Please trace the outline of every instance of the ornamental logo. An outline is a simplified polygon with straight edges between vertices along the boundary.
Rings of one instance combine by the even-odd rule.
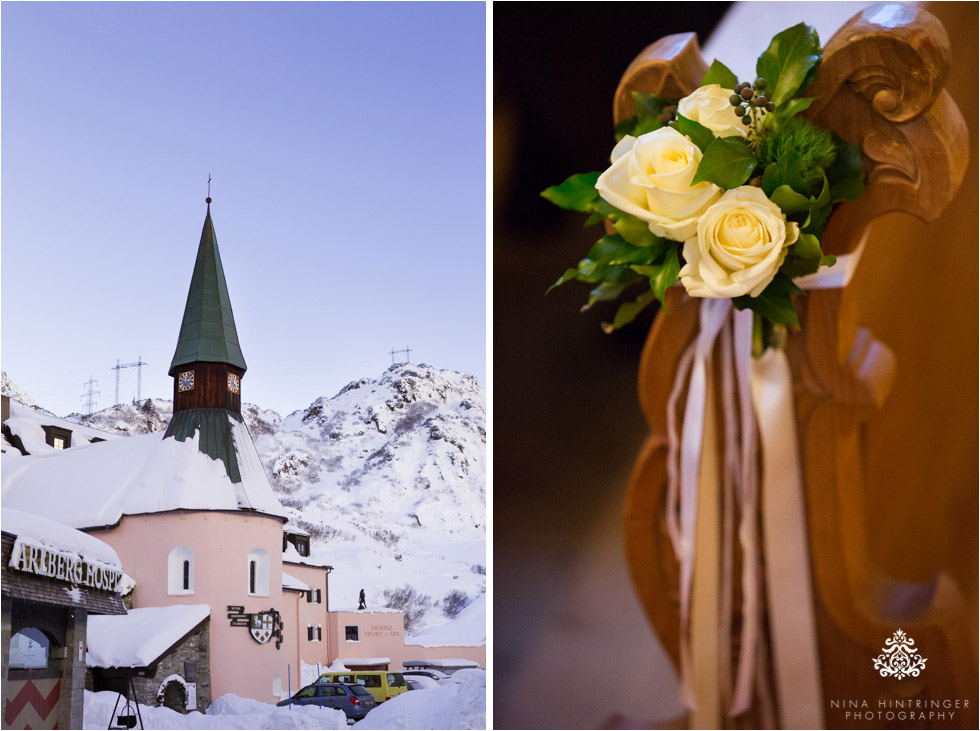
[[[879,656],[874,659],[874,666],[879,672],[882,677],[893,677],[897,679],[903,679],[907,677],[918,677],[920,673],[924,669],[927,658],[922,657],[915,646],[915,641],[899,628],[891,638],[886,640],[886,644]]]
[[[254,639],[261,644],[268,642],[273,635],[275,618],[272,612],[262,612],[251,615],[250,626],[250,632]]]

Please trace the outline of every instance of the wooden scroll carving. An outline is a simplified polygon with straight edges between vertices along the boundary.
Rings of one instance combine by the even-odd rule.
[[[955,584],[939,570],[929,583],[910,585],[893,580],[873,565],[866,545],[869,520],[863,497],[862,427],[888,397],[894,364],[886,345],[879,343],[856,321],[860,314],[841,316],[841,290],[817,290],[797,299],[802,331],[791,335],[787,348],[793,372],[799,438],[807,502],[810,547],[827,724],[831,727],[848,727],[848,722],[828,709],[832,699],[866,699],[869,703],[898,698],[975,698],[977,671],[974,632],[962,633],[968,612]],[[923,9],[893,4],[878,4],[853,17],[827,42],[818,74],[805,95],[822,97],[806,112],[809,118],[861,147],[868,181],[865,197],[839,206],[827,224],[824,250],[839,254],[853,252],[874,218],[900,210],[927,221],[936,219],[958,190],[968,161],[968,134],[962,116],[943,86],[951,61],[949,38],[939,21]],[[626,551],[637,592],[660,639],[677,667],[679,659],[678,569],[664,523],[667,403],[678,359],[697,331],[698,303],[677,286],[668,293],[668,314],[659,314],[644,346],[638,381],[639,400],[651,432],[633,470],[624,509]],[[693,33],[665,37],[644,50],[628,68],[617,90],[613,109],[616,121],[635,114],[630,91],[641,90],[678,98],[695,90],[706,69]],[[899,626],[931,651],[927,671],[919,678],[897,681],[869,672],[873,659]],[[932,721],[916,727],[976,728],[977,710],[964,708],[950,721]],[[766,718],[757,705],[747,715],[725,721],[731,727],[755,727]],[[854,727],[884,727],[885,723],[861,721]]]

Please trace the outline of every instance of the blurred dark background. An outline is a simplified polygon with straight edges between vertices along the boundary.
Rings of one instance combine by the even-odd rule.
[[[538,194],[574,173],[605,169],[613,144],[612,97],[621,75],[640,50],[666,34],[694,31],[703,43],[730,3],[497,3],[493,11],[494,90],[493,330],[494,398],[494,725],[498,728],[598,728],[624,712],[649,722],[680,714],[674,676],[633,595],[622,556],[619,518],[628,472],[647,431],[635,397],[640,352],[655,311],[645,312],[630,327],[606,336],[599,326],[614,315],[617,303],[601,303],[586,313],[578,311],[588,298],[588,285],[569,283],[545,296],[545,289],[582,257],[601,234],[599,227],[583,229],[585,216],[555,208]]]

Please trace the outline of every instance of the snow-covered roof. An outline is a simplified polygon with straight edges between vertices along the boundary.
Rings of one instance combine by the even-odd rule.
[[[340,661],[348,668],[353,665],[356,666],[375,665],[390,664],[391,662],[390,657],[366,657],[362,658],[341,658]]]
[[[0,529],[15,536],[22,542],[66,553],[78,555],[82,559],[110,566],[121,571],[122,565],[114,549],[100,540],[54,520],[8,507],[3,507],[0,511]]]
[[[284,551],[282,560],[285,562],[305,565],[317,567],[322,567],[327,565],[327,560],[325,556],[311,547],[310,556],[304,556],[300,555],[292,543],[287,543],[287,547]],[[288,533],[297,532],[289,523],[284,527],[284,531]]]
[[[62,451],[47,444],[43,426],[55,426],[72,431],[72,449],[90,444],[93,439],[108,440],[118,439],[120,435],[112,434],[68,421],[42,411],[37,410],[11,399],[10,404],[10,416],[5,422],[13,435],[19,437],[25,449],[32,455],[43,455]]]
[[[292,589],[302,591],[309,591],[310,587],[305,583],[285,572],[282,572],[282,587],[285,589]]]
[[[90,667],[145,667],[153,663],[166,651],[210,615],[210,607],[205,604],[195,605],[175,605],[163,607],[147,607],[130,610],[127,615],[105,616],[90,616],[88,620],[86,664]]]
[[[461,669],[462,668],[480,668],[479,663],[468,659],[458,658],[441,658],[428,661],[429,667],[442,670],[449,668]]]
[[[4,460],[2,466],[2,497],[4,505],[46,516],[77,528],[88,528],[116,524],[122,516],[179,509],[222,510],[248,509],[285,517],[285,511],[275,496],[245,425],[231,418],[231,434],[237,451],[241,482],[233,483],[223,463],[201,453],[198,447],[199,432],[182,442],[172,438],[164,439],[161,432],[113,440],[87,449],[58,450],[43,456]]]

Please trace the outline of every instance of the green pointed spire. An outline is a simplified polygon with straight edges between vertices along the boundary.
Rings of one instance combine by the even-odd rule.
[[[239,343],[233,314],[210,213],[210,198],[207,198],[208,206],[175,353],[168,373],[172,377],[181,366],[200,361],[225,363],[246,370],[246,365]]]

